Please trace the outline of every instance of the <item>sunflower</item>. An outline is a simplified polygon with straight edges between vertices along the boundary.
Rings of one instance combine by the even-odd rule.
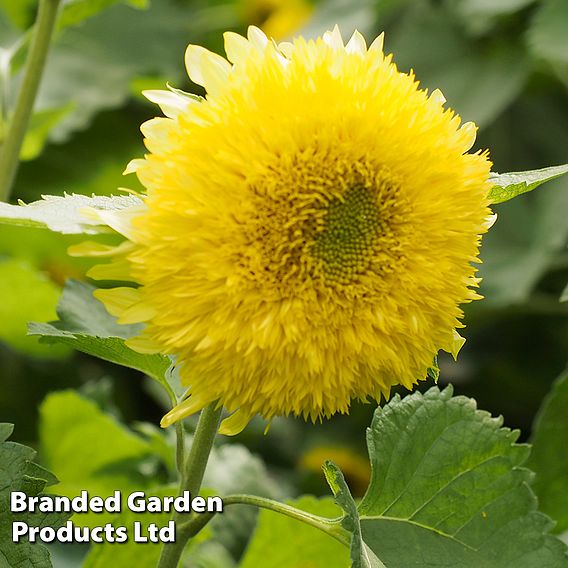
[[[486,152],[468,153],[474,143],[476,128],[445,107],[441,92],[420,90],[413,74],[401,73],[382,49],[382,36],[368,46],[357,31],[345,46],[337,28],[312,42],[299,37],[291,43],[274,44],[258,28],[250,27],[247,39],[231,32],[224,34],[227,59],[191,44],[184,57],[190,78],[207,90],[204,100],[177,90],[147,92],[146,97],[160,105],[166,117],[153,119],[141,126],[149,154],[130,163],[125,172],[135,172],[147,190],[142,207],[125,213],[101,212],[107,222],[128,238],[118,250],[106,251],[87,247],[77,252],[115,255],[112,263],[94,268],[93,278],[129,280],[140,286],[97,291],[96,295],[122,323],[145,322],[143,334],[127,342],[135,351],[174,354],[188,397],[161,421],[167,426],[215,401],[232,413],[222,424],[221,432],[235,434],[257,413],[266,419],[291,414],[314,420],[349,411],[350,401],[387,398],[393,384],[410,388],[429,373],[439,349],[456,354],[464,340],[459,335],[462,303],[477,299],[475,269],[481,237],[492,221],[488,201],[490,163]]]

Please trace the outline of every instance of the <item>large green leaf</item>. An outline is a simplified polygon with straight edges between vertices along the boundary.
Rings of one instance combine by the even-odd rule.
[[[36,496],[41,494],[46,487],[57,483],[57,479],[51,473],[34,463],[36,453],[33,449],[13,442],[7,441],[13,430],[13,425],[2,423],[0,427],[0,568],[51,568],[49,553],[45,547],[37,543],[32,544],[26,541],[16,543],[12,542],[12,523],[17,521],[24,522],[30,526],[59,528],[69,516],[61,513],[12,513],[10,509],[10,495],[12,491],[23,491],[29,496]]]
[[[550,181],[568,173],[568,165],[562,165],[560,166],[550,167],[537,170],[507,173],[502,174],[492,173],[490,177],[490,182],[494,184],[490,192],[489,196],[492,203],[496,204],[504,202],[524,193],[529,192],[538,187],[545,182]]]
[[[55,316],[55,308],[60,292],[59,287],[47,278],[45,274],[41,272],[25,261],[17,260],[0,261],[0,296],[2,300],[0,304],[0,341],[4,342],[17,351],[31,355],[45,357],[61,357],[69,351],[61,346],[56,347],[43,345],[35,338],[26,336],[26,325],[31,320],[49,320]]]
[[[133,195],[117,196],[98,196],[88,197],[84,195],[66,195],[64,196],[46,196],[40,201],[36,201],[29,204],[12,205],[5,203],[0,203],[0,223],[28,227],[46,228],[52,231],[67,234],[86,234],[107,233],[112,230],[102,221],[84,214],[85,207],[100,211],[113,211],[140,206],[141,200]]]
[[[170,358],[157,354],[148,355],[135,352],[126,346],[125,339],[134,335],[140,331],[140,325],[119,325],[99,301],[94,298],[93,293],[95,287],[84,282],[69,280],[66,285],[57,308],[58,321],[45,324],[33,323],[29,325],[29,334],[42,336],[42,341],[62,343],[78,350],[114,363],[141,371],[156,380],[168,390],[175,382],[168,371],[172,365]]]
[[[256,568],[260,566],[264,568],[344,568],[349,565],[349,553],[346,547],[313,527],[299,523],[287,517],[264,509],[259,515],[258,523],[249,545],[241,562],[240,568]],[[340,514],[340,510],[329,497],[319,499],[309,496],[304,496],[288,504],[307,512],[326,517],[336,517]]]
[[[527,465],[536,472],[534,487],[542,510],[558,522],[556,530],[560,532],[568,530],[568,454],[566,450],[566,442],[568,438],[568,417],[566,411],[568,407],[568,372],[564,372],[558,379],[541,407],[534,426],[532,439],[533,449]]]
[[[377,410],[367,437],[372,467],[371,484],[359,508],[358,523],[354,518],[353,505],[341,476],[331,467],[332,486],[338,503],[345,511],[342,527],[352,532],[353,548],[359,539],[389,568],[444,566],[455,568],[501,568],[568,567],[565,544],[548,534],[553,522],[536,510],[536,499],[529,487],[532,473],[521,467],[529,454],[529,446],[514,443],[519,434],[501,427],[502,420],[491,418],[488,413],[476,410],[475,402],[465,397],[452,397],[452,388],[441,391],[434,387],[425,394],[416,393],[401,400],[397,395],[386,407]],[[374,566],[360,554],[359,566]]]
[[[43,460],[48,467],[56,471],[61,482],[55,489],[56,493],[75,498],[83,489],[94,495],[106,497],[118,489],[126,494],[135,490],[144,490],[150,483],[142,474],[142,465],[151,452],[151,446],[112,417],[102,412],[96,404],[72,390],[53,393],[47,396],[40,408],[40,441]],[[76,513],[72,521],[79,526],[94,526],[103,525],[110,520],[112,513]]]

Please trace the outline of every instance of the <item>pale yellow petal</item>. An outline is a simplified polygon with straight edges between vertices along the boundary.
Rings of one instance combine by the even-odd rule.
[[[231,70],[231,66],[227,60],[220,56],[200,46],[193,45],[189,45],[186,50],[185,55],[185,63],[188,74],[192,81],[202,86],[211,94],[216,94],[223,89],[229,76]]]
[[[85,242],[75,245],[70,246],[67,251],[70,256],[75,257],[109,257],[128,253],[136,246],[129,241],[125,241],[118,246],[108,245],[92,241],[85,241]]]
[[[228,60],[235,63],[246,58],[250,54],[252,47],[249,41],[239,34],[232,32],[226,32],[223,34],[224,40],[224,45]]]
[[[356,30],[355,31],[345,47],[348,53],[354,53],[365,54],[367,50],[366,41],[362,34]]]
[[[186,113],[192,104],[199,104],[197,100],[182,96],[172,91],[160,90],[142,90],[142,95],[152,102],[159,105],[164,114],[170,118],[175,118],[181,114]]]

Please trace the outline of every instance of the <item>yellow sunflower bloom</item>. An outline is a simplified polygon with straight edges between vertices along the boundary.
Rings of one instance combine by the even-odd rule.
[[[382,50],[382,37],[368,47],[357,31],[345,46],[337,28],[312,42],[300,38],[278,45],[252,26],[247,39],[230,32],[224,35],[227,59],[191,44],[185,52],[189,78],[206,88],[207,96],[203,101],[175,90],[147,92],[147,97],[160,105],[167,118],[155,118],[141,126],[149,154],[128,164],[147,189],[143,208],[125,213],[101,212],[107,223],[129,239],[109,265],[97,268],[91,276],[135,281],[140,287],[98,291],[97,297],[124,323],[146,322],[144,334],[128,342],[134,350],[175,354],[189,397],[162,420],[164,427],[216,401],[232,413],[220,430],[231,435],[241,430],[252,416],[296,415],[315,420],[348,411],[352,399],[386,398],[395,383],[410,388],[425,376],[440,348],[456,355],[463,341],[455,329],[462,326],[460,304],[479,298],[475,276],[480,240],[492,221],[488,201],[490,163],[486,153],[470,153],[477,128],[445,108],[442,93],[421,91],[413,75],[400,72]]]

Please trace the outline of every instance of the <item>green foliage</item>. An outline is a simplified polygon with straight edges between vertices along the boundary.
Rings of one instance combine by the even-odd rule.
[[[147,526],[153,523],[160,527],[167,526],[171,514],[166,512],[158,513],[134,513],[123,504],[123,512],[112,520],[114,527],[123,526],[127,528],[129,539],[126,543],[115,544],[106,542],[97,546],[92,547],[81,568],[106,568],[110,566],[135,566],[139,568],[156,568],[163,544],[150,542],[142,544],[134,542],[132,535],[134,535],[134,523],[139,522],[145,531]],[[177,495],[177,489],[175,485],[151,489],[145,492],[147,496],[165,497]]]
[[[402,14],[395,27],[385,35],[386,53],[394,52],[397,65],[404,71],[414,70],[423,87],[441,89],[448,101],[447,105],[457,111],[464,121],[473,120],[480,128],[488,125],[511,104],[521,91],[527,79],[528,69],[522,48],[513,41],[506,43],[490,39],[486,41],[484,49],[477,49],[473,40],[463,33],[450,12],[432,3],[415,4]]]
[[[93,234],[110,231],[109,226],[99,219],[90,217],[84,213],[85,208],[89,208],[99,211],[114,211],[140,205],[140,199],[132,195],[107,197],[103,196],[66,195],[64,196],[45,196],[42,200],[27,204],[13,205],[5,203],[0,203],[0,223],[35,228],[46,228],[52,231],[67,234]]]
[[[60,29],[71,26],[74,26],[82,23],[89,18],[103,11],[110,6],[118,2],[122,1],[136,8],[144,9],[148,7],[148,0],[68,0],[64,3],[59,17],[58,24]]]
[[[69,351],[61,346],[56,347],[43,345],[34,338],[26,336],[26,326],[29,320],[47,321],[55,316],[55,308],[60,292],[59,287],[51,281],[41,272],[25,261],[14,259],[0,261],[0,296],[4,299],[0,304],[0,340],[6,343],[11,347],[25,354],[46,357],[60,357]]]
[[[537,14],[529,31],[529,44],[534,52],[537,56],[552,62],[568,62],[568,38],[566,32],[566,27],[568,24],[568,4],[563,0],[544,0]]]
[[[49,553],[45,547],[37,543],[32,544],[27,542],[12,543],[12,522],[20,521],[34,527],[48,527],[57,528],[63,525],[68,515],[59,513],[11,513],[10,508],[10,492],[15,491],[23,491],[29,496],[36,496],[41,494],[45,488],[58,482],[53,474],[34,463],[36,452],[30,448],[7,440],[12,435],[13,425],[0,423],[0,567],[5,568],[51,568]]]
[[[492,203],[497,204],[507,201],[521,194],[529,192],[546,182],[560,177],[568,172],[568,165],[562,165],[538,170],[500,174],[495,173],[491,175],[490,182],[494,184],[489,196]]]
[[[73,497],[79,495],[82,490],[86,490],[92,495],[107,497],[117,490],[123,491],[125,495],[133,491],[146,489],[150,482],[141,474],[143,461],[150,455],[151,445],[98,408],[96,404],[81,396],[77,392],[69,390],[50,394],[40,407],[40,440],[43,462],[56,472],[61,482],[55,489],[58,494]],[[72,521],[79,526],[98,526],[110,521],[112,513],[76,513]]]
[[[344,511],[344,515],[341,521],[341,525],[351,536],[350,553],[350,557],[352,568],[386,568],[385,566],[363,539],[360,519],[356,504],[352,496],[342,473],[337,466],[328,460],[323,467],[327,481],[334,495],[336,504]]]
[[[372,566],[359,539],[389,568],[416,566],[488,567],[499,568],[514,564],[518,568],[539,566],[568,567],[568,556],[562,543],[548,534],[553,522],[536,510],[536,500],[529,487],[531,473],[521,467],[529,452],[528,446],[515,444],[518,433],[501,427],[502,420],[492,418],[485,412],[477,411],[473,399],[453,396],[450,387],[441,392],[435,386],[425,394],[416,393],[401,400],[397,395],[386,407],[377,410],[367,437],[372,467],[371,483],[356,516],[353,502],[342,477],[334,466],[327,465],[327,474],[338,504],[346,511],[341,525],[352,533],[352,559],[360,566]]]
[[[21,161],[28,160],[32,160],[40,155],[51,131],[56,127],[58,123],[73,110],[74,104],[70,101],[69,103],[60,107],[53,108],[35,112],[32,117],[24,140],[20,154]]]
[[[308,525],[301,524],[294,520],[267,510],[263,510],[259,513],[258,524],[243,558],[240,564],[240,568],[256,568],[260,566],[264,568],[345,568],[349,562],[349,552],[344,546],[317,529]],[[310,496],[304,496],[294,501],[290,501],[289,504],[303,511],[329,518],[337,517],[340,513],[340,509],[335,505],[330,497],[318,499]]]
[[[168,357],[157,354],[150,355],[137,353],[125,345],[125,340],[140,331],[140,325],[119,325],[99,301],[94,298],[93,293],[95,287],[84,282],[69,280],[66,285],[57,308],[58,321],[45,324],[33,323],[29,325],[29,334],[41,336],[44,342],[62,343],[78,350],[114,363],[141,371],[156,380],[171,393],[171,387],[175,382],[169,371],[172,364]]]
[[[568,406],[568,372],[564,372],[558,379],[542,405],[534,426],[532,440],[533,448],[527,465],[536,472],[534,489],[539,499],[540,506],[543,511],[557,521],[556,531],[561,532],[568,530],[568,494],[566,484],[568,477],[568,455],[566,451],[566,442],[568,438],[568,421],[565,416]]]

